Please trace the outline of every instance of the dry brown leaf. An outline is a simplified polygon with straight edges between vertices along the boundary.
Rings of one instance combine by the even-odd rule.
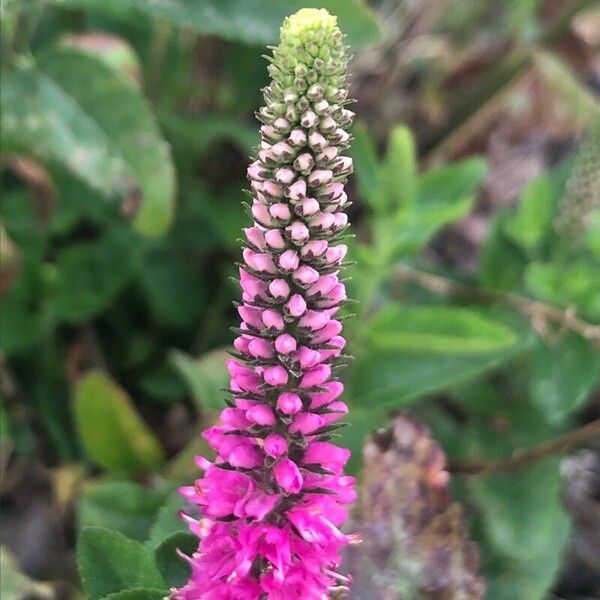
[[[349,551],[349,568],[355,580],[351,598],[357,600],[476,600],[483,597],[485,590],[484,580],[479,576],[479,554],[476,544],[468,540],[461,507],[451,499],[448,487],[449,474],[444,470],[445,456],[438,444],[432,439],[428,428],[416,419],[401,415],[395,419],[392,428],[377,433],[364,449],[364,478],[361,488],[360,516],[355,527],[361,533],[362,543]]]

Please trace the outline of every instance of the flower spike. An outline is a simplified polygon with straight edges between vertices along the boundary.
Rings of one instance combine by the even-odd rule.
[[[172,592],[173,600],[324,600],[350,582],[348,577],[338,573],[342,547],[355,539],[339,531],[355,498],[354,479],[342,473],[350,452],[331,443],[331,433],[349,409],[340,398],[344,386],[334,375],[345,345],[338,312],[347,295],[339,272],[348,248],[336,241],[347,227],[345,182],[352,169],[352,160],[343,155],[351,140],[346,130],[354,115],[347,106],[347,52],[335,17],[321,9],[303,9],[283,22],[280,44],[275,49],[268,68],[272,81],[264,91],[265,104],[256,115],[262,124],[260,149],[248,169],[252,198],[253,226],[246,229],[240,277],[243,302],[237,308],[241,321],[233,359],[228,361],[233,401],[221,412],[221,423],[202,434],[217,454],[214,464],[200,457],[197,462],[205,474],[193,485],[180,491],[198,510],[199,518],[185,517],[199,541],[198,551],[189,560],[193,571],[186,585]]]

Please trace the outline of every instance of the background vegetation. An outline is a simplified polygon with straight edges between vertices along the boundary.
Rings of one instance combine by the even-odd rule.
[[[194,549],[175,513],[181,505],[174,488],[196,477],[192,455],[206,451],[198,432],[215,418],[227,380],[223,364],[235,319],[237,239],[248,218],[242,206],[245,166],[259,135],[253,118],[266,77],[265,45],[275,42],[282,18],[304,6],[324,6],[337,15],[352,50],[353,95],[357,98],[351,216],[357,236],[352,245],[351,291],[356,315],[346,323],[353,362],[345,370],[351,412],[341,441],[353,449],[352,471],[359,475],[363,491],[353,524],[366,540],[347,560],[357,580],[353,598],[482,598],[495,600],[588,599],[600,597],[600,164],[600,13],[589,2],[574,0],[439,1],[279,0],[2,0],[0,353],[2,510],[2,598],[82,596],[75,558],[77,537],[81,572],[89,598],[157,599],[187,574],[174,548]],[[394,430],[367,444],[363,471],[360,452],[371,432],[394,422]],[[448,500],[443,452],[452,474],[451,491],[464,508]],[[376,485],[392,480],[390,513]],[[122,569],[111,570],[107,556],[124,556]]]

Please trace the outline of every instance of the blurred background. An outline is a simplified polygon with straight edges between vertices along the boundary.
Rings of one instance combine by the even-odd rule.
[[[354,450],[350,470],[359,477],[361,494],[352,522],[365,541],[346,558],[356,583],[351,598],[366,600],[422,599],[590,600],[600,598],[600,13],[596,2],[581,0],[325,0],[317,3],[297,0],[2,0],[0,327],[2,599],[83,597],[75,559],[77,534],[86,525],[104,526],[146,544],[169,584],[187,577],[173,550],[191,543],[173,514],[182,506],[173,490],[196,477],[193,454],[206,452],[198,432],[214,420],[228,382],[224,362],[236,320],[238,237],[249,220],[244,209],[245,168],[258,140],[257,111],[266,77],[265,45],[276,43],[281,19],[304,6],[325,7],[337,16],[353,55],[350,68],[357,121],[353,130],[355,171],[349,186],[354,233],[349,272],[354,317],[346,322],[352,361],[344,373],[351,412],[340,441]]]

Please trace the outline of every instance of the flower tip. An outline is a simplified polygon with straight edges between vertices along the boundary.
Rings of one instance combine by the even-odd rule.
[[[329,13],[326,9],[306,8],[302,8],[285,20],[282,29],[282,39],[287,36],[303,42],[308,32],[319,30],[330,31],[337,29],[337,17]]]

